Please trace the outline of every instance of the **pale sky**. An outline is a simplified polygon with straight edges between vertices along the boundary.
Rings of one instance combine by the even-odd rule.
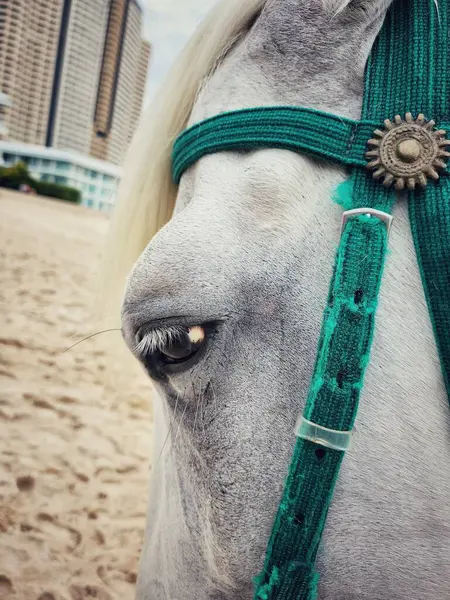
[[[146,94],[144,104],[148,102],[157,90],[169,68],[199,23],[210,9],[219,0],[138,0],[143,9],[144,23],[143,36],[152,43],[152,48]]]

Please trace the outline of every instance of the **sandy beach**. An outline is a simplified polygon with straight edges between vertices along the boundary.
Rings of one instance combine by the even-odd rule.
[[[68,350],[75,342],[97,331],[92,315],[100,253],[108,222],[106,216],[87,209],[38,197],[27,196],[0,189],[0,315],[0,600],[132,600],[145,519],[151,452],[152,421],[150,384],[140,369],[128,370],[110,349],[122,343],[120,331],[107,332],[88,339]]]

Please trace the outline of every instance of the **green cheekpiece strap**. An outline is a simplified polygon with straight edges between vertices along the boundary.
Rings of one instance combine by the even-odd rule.
[[[438,185],[429,185],[422,191],[409,194],[408,204],[411,228],[426,298],[437,344],[445,384],[450,403],[450,177],[442,177]],[[422,31],[415,36],[414,54],[407,55],[404,47],[398,48],[398,61],[415,60],[415,65],[405,61],[406,77],[415,83],[409,89],[410,97],[405,100],[411,102],[414,108],[421,106],[421,110],[448,129],[444,124],[450,120],[450,60],[449,47],[450,25],[450,8],[448,0],[438,2],[439,12],[432,1],[422,2],[416,0],[414,14],[409,9],[402,17],[408,31]]]
[[[447,0],[439,3],[439,14],[433,0],[394,0],[367,64],[361,122],[354,121],[302,107],[265,107],[224,113],[193,126],[180,135],[173,148],[173,178],[178,183],[183,172],[205,154],[227,150],[251,150],[256,148],[275,147],[306,153],[354,167],[341,202],[346,210],[365,208],[362,214],[349,214],[343,228],[326,307],[313,376],[303,414],[303,425],[343,436],[353,429],[373,336],[375,313],[387,247],[388,230],[385,218],[376,216],[376,210],[388,217],[396,197],[394,190],[375,181],[365,168],[367,141],[386,118],[412,113],[411,120],[423,113],[443,126],[450,121],[450,64],[448,55],[449,13]],[[299,431],[284,489],[269,541],[262,573],[256,578],[254,600],[313,600],[317,599],[319,578],[314,565],[345,449]],[[445,382],[450,398],[450,180],[447,169],[439,182],[429,182],[426,188],[403,193],[403,199],[408,200],[412,232],[427,301],[437,342]]]
[[[426,298],[438,348],[441,366],[445,384],[450,403],[450,178],[444,178],[438,186],[434,186],[427,190],[425,199],[422,194],[416,195],[412,193],[409,202],[409,211],[412,233],[419,265]],[[450,99],[450,89],[448,93]]]

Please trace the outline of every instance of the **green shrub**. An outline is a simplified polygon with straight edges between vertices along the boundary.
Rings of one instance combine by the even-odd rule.
[[[39,181],[34,181],[32,186],[38,194],[75,203],[80,203],[81,199],[81,194],[79,190],[71,187],[49,182]]]
[[[10,167],[1,167],[0,174],[0,186],[12,189],[19,189],[21,184],[27,184],[33,187],[34,180],[29,174],[27,166],[23,162],[19,162]]]
[[[0,187],[18,190],[22,184],[26,184],[35,190],[37,194],[59,199],[74,203],[80,203],[81,199],[81,194],[79,190],[71,187],[49,182],[35,180],[30,174],[26,165],[22,162],[19,162],[10,167],[0,167]]]

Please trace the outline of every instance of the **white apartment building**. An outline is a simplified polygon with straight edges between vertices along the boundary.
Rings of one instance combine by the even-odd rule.
[[[110,212],[114,204],[118,186],[122,175],[121,167],[90,157],[74,152],[16,142],[10,142],[0,141],[0,165],[11,166],[20,161],[28,165],[30,174],[36,179],[77,188],[82,193],[82,204],[100,211]]]

